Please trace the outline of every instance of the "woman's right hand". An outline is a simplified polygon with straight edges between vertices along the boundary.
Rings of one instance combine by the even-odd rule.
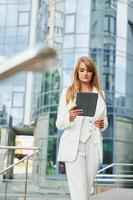
[[[70,122],[74,121],[76,117],[81,115],[82,113],[83,115],[83,110],[81,109],[77,109],[74,107],[72,107],[69,111],[69,116]]]

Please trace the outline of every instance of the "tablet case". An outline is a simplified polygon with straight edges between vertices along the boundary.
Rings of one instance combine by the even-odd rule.
[[[97,101],[98,97],[98,93],[94,93],[82,92],[77,92],[76,103],[77,107],[75,108],[82,109],[83,109],[83,113],[82,116],[86,116],[93,117],[95,113],[96,109]]]

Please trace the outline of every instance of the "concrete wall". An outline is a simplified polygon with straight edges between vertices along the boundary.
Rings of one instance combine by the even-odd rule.
[[[69,192],[68,191],[68,184],[66,180],[62,180],[53,178],[54,179],[48,179],[46,176],[46,169],[47,157],[48,133],[49,119],[49,115],[44,115],[46,116],[39,117],[36,123],[36,125],[34,131],[34,136],[35,142],[34,146],[36,147],[40,147],[42,150],[42,152],[38,155],[35,158],[33,164],[32,178],[35,184],[36,184],[40,187],[47,188],[57,188],[61,191]]]
[[[116,139],[119,140],[114,143],[114,148],[115,160],[116,163],[132,163],[133,165],[133,120],[125,118],[119,117],[117,117],[116,124]],[[131,172],[133,169],[133,167],[129,167],[119,166],[115,168],[117,174],[131,174]]]
[[[36,147],[40,147],[42,151],[41,152],[40,154],[35,157],[33,164],[33,179],[35,183],[39,185],[41,184],[41,180],[45,179],[46,164],[47,152],[47,148],[48,132],[49,117],[50,116],[46,115],[45,116],[38,118],[35,129],[34,130],[34,136],[35,142],[34,146]]]
[[[8,128],[0,128],[0,146],[6,146],[7,145],[8,133]],[[2,170],[4,165],[4,162],[6,154],[6,150],[4,150],[0,149],[0,170]]]
[[[133,120],[127,119],[128,118],[117,117],[116,126],[116,138],[121,141],[116,142],[115,150],[116,156],[116,161],[119,162],[132,162],[133,164]]]

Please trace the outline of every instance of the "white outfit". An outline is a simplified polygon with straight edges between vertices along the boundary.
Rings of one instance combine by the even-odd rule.
[[[85,143],[92,133],[91,129],[90,131],[89,128],[90,130],[90,126],[91,126],[93,130],[94,123],[92,123],[92,120],[88,117],[83,117],[81,128],[81,131],[79,140],[83,143]],[[89,132],[87,131],[89,130]]]
[[[100,162],[98,152],[98,145],[93,143],[92,138],[91,136],[90,136],[86,143],[79,142],[78,152],[77,155],[76,160],[69,162],[66,161],[65,163],[67,174],[68,183],[72,200],[89,200],[90,195],[93,184],[96,174],[98,166]]]
[[[89,200],[90,191],[93,184],[94,179],[97,170],[98,164],[102,162],[103,153],[102,146],[102,138],[101,131],[105,130],[108,124],[107,120],[106,111],[106,105],[102,97],[98,93],[98,100],[96,110],[94,117],[89,117],[77,116],[73,122],[70,122],[69,117],[69,109],[74,106],[75,102],[71,102],[66,105],[66,96],[67,88],[65,88],[62,93],[60,99],[57,118],[56,125],[58,129],[64,129],[63,134],[60,139],[59,150],[57,160],[60,161],[65,162],[68,181],[71,196],[71,200]],[[95,126],[94,122],[100,118],[104,118],[104,128],[100,130],[100,129]],[[96,88],[93,88],[93,92],[97,92]]]

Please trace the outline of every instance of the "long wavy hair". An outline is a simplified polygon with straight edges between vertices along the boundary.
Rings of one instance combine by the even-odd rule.
[[[85,57],[80,57],[77,61],[74,71],[73,76],[73,81],[71,85],[69,87],[67,91],[66,100],[67,105],[71,99],[72,102],[76,96],[76,93],[79,91],[81,91],[81,80],[80,82],[78,74],[79,68],[79,64],[82,62],[86,65],[87,69],[93,73],[93,74],[92,78],[91,83],[90,83],[92,88],[95,87],[100,95],[101,95],[103,99],[104,99],[104,98],[101,86],[100,87],[100,83],[99,81],[97,69],[95,64],[93,60],[92,59],[92,58],[84,56]]]

